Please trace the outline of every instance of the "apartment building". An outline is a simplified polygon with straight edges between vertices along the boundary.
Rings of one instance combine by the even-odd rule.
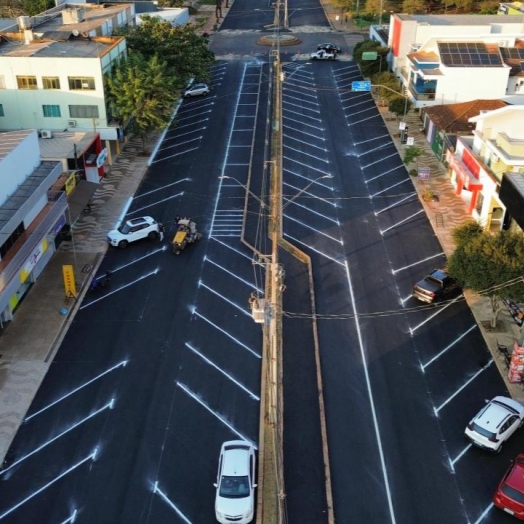
[[[4,26],[0,32],[0,130],[27,129],[37,129],[43,138],[52,138],[54,131],[76,131],[97,132],[105,141],[117,141],[123,138],[122,122],[112,117],[105,95],[104,77],[116,61],[126,56],[126,43],[124,38],[111,36],[114,28],[130,24],[134,17],[134,6],[130,4],[68,4],[60,5],[34,17],[21,17],[9,27]]]
[[[407,95],[417,107],[464,102],[476,99],[501,99],[513,104],[524,104],[524,25],[522,16],[476,15],[411,15],[393,14],[391,19],[388,43],[390,50],[390,68],[403,82]]]

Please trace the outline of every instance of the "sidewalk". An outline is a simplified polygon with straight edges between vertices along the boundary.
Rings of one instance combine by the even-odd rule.
[[[132,138],[126,145],[93,196],[93,212],[88,215],[80,215],[72,229],[72,242],[63,242],[20,306],[13,320],[0,339],[0,464],[4,462],[7,451],[42,381],[87,289],[86,285],[94,274],[107,248],[106,234],[116,223],[127,201],[135,192],[147,168],[148,157],[140,156],[142,145],[140,138]],[[62,274],[62,264],[72,264],[74,268],[78,299],[66,302]]]

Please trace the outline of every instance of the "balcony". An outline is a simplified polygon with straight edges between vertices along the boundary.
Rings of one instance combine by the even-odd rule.
[[[424,101],[435,100],[435,95],[436,87],[427,87],[417,86],[413,84],[409,84],[409,91],[415,100],[420,101]]]

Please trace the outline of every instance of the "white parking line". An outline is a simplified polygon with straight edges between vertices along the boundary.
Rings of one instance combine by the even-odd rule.
[[[421,364],[421,368],[424,373],[425,369],[444,354],[451,348],[457,344],[461,340],[478,326],[476,324],[472,326],[466,331],[462,334],[436,355],[425,364]]]
[[[259,401],[260,397],[255,394],[248,389],[230,375],[223,370],[197,350],[188,343],[186,341],[185,346],[188,348],[194,353],[200,357],[205,362],[225,376],[225,377],[236,385],[244,391],[253,399]]]
[[[326,233],[322,230],[317,227],[314,227],[292,217],[285,215],[285,220],[290,220],[301,225],[302,226],[313,231],[322,235],[329,239],[342,245],[343,241],[339,239],[337,239]]]
[[[286,92],[285,95],[286,102],[289,99],[295,100],[299,101],[304,102],[304,96],[293,96],[293,95]],[[309,96],[314,99],[315,103],[314,105],[319,106],[318,102],[315,101],[317,101],[317,97],[316,96],[312,96],[307,93],[299,93],[302,95]]]
[[[493,358],[489,362],[476,373],[451,396],[437,408],[434,408],[435,414],[438,416],[439,411],[444,407],[456,396],[464,389],[479,375],[489,367],[490,367],[493,362]]]
[[[291,235],[284,234],[284,236],[290,239],[295,242],[300,244],[315,252],[324,257],[338,264],[343,266],[345,265],[345,261],[341,261],[334,258],[316,249],[309,244],[303,242],[294,237],[290,236]]]
[[[354,145],[357,146],[363,144],[368,144],[373,141],[376,140],[380,140],[386,138],[390,141],[391,137],[389,134],[383,134],[385,135],[380,135],[376,137],[372,138],[368,140],[358,141],[359,142],[354,142]]]
[[[159,151],[164,151],[171,150],[171,149],[183,146],[193,143],[202,139],[204,137],[201,135],[198,136],[189,140],[185,140],[184,142],[178,142],[178,140],[175,144],[167,146],[168,147],[159,148]]]
[[[313,199],[318,200],[327,204],[335,208],[337,207],[337,204],[332,199],[330,200],[323,198],[320,197],[308,191],[304,191],[303,189],[299,188],[288,183],[284,183],[283,186],[288,187],[295,191],[302,191],[301,194],[302,195],[308,196]],[[288,202],[290,199],[286,197],[283,198]]]
[[[197,147],[186,149],[185,150],[168,156],[164,156],[159,159],[152,162],[150,163],[154,163],[173,158],[180,156],[199,149],[198,145]]]
[[[187,386],[177,381],[176,385],[183,390],[186,394],[192,398],[203,407],[223,424],[231,430],[235,434],[241,439],[246,441],[250,443],[257,449],[259,449],[257,445],[238,431],[223,417],[218,413],[211,409],[200,397],[200,396],[191,391]]]
[[[287,124],[286,125],[285,129],[294,131],[302,135],[308,136],[315,139],[315,140],[324,142],[327,140],[322,136],[318,136],[318,133],[308,133],[306,132],[302,129],[294,128]]]
[[[291,110],[291,109],[284,107],[282,107],[283,113],[291,113],[291,114],[300,116],[302,118],[306,118],[310,120],[318,123],[322,122],[322,119],[303,114],[303,113]],[[287,118],[287,115],[284,114],[284,118]]]
[[[392,270],[392,274],[396,274],[400,272],[410,268],[424,263],[435,258],[445,255],[444,252],[440,252],[436,254],[428,257],[427,257],[416,262],[402,267],[401,268]]]
[[[177,198],[184,195],[184,192],[181,192],[166,198],[162,200],[156,201],[155,202],[132,211],[127,214],[128,216],[131,215],[135,214],[146,209],[148,209],[154,206],[172,199]]]
[[[365,165],[362,165],[362,169],[364,169],[372,166],[378,163],[380,163],[386,160],[386,159],[398,156],[398,152],[396,151],[389,155],[376,160],[375,161]],[[372,151],[374,151],[381,148],[377,148]]]
[[[231,300],[222,295],[210,287],[205,284],[202,280],[199,280],[198,285],[200,287],[202,287],[229,304],[247,316],[252,317],[252,314],[246,310],[246,307],[243,307],[237,304]]]
[[[359,153],[359,157],[362,157],[369,154],[374,154],[375,152],[388,147],[393,146],[393,147],[395,146],[391,143],[386,143],[374,148],[369,150],[360,154]]]
[[[223,266],[217,263],[212,260],[206,255],[204,258],[204,262],[207,262],[211,264],[225,272],[234,278],[245,284],[249,287],[256,290],[260,294],[264,295],[264,291],[258,287],[253,283],[246,280],[242,278],[235,273],[227,269]]]
[[[192,311],[197,317],[203,320],[216,329],[225,335],[233,341],[238,345],[242,347],[251,353],[256,357],[260,359],[262,357],[249,347],[236,338],[219,326],[208,319],[204,316],[199,313],[196,308]]]
[[[401,165],[398,165],[382,173],[371,178],[365,180],[366,185],[367,184],[385,176],[399,169],[405,170],[405,166]]]
[[[315,168],[310,165],[287,156],[284,156],[283,159],[297,164],[312,170],[323,175],[330,175],[330,173],[326,171],[316,168]]]
[[[316,155],[309,153],[306,152],[300,149],[294,148],[286,144],[282,148],[287,152],[295,152],[306,157],[308,157],[317,161],[322,162],[329,164],[330,162],[328,158],[320,157]],[[327,149],[323,151],[327,152]]]
[[[488,513],[494,506],[494,505],[495,504],[491,503],[475,522],[474,524],[479,524],[483,521],[485,517]]]
[[[371,198],[373,198],[382,194],[392,189],[409,181],[408,179],[404,179],[380,191],[370,195]]]
[[[190,181],[191,179],[187,177],[172,183],[163,186],[158,188],[141,194],[134,197],[135,201],[139,199],[154,193],[158,191],[164,191],[168,188],[183,182]]]
[[[417,212],[409,216],[389,227],[384,230],[381,230],[381,234],[383,235],[389,231],[407,222],[420,214],[425,212],[423,208]]]
[[[409,328],[409,331],[412,336],[416,330],[417,330],[428,322],[435,317],[440,314],[446,309],[455,303],[462,296],[460,296],[451,301],[444,306],[439,308],[433,315],[431,315],[422,322],[413,328]]]
[[[74,509],[70,517],[60,523],[61,524],[63,524],[74,523],[76,519],[78,511],[77,509]]]
[[[377,113],[370,117],[356,121],[357,122],[349,122],[348,120],[348,125],[351,126],[357,125],[363,122],[365,122],[374,118],[381,118],[379,114]],[[352,116],[351,114],[350,116]]]
[[[314,148],[323,152],[328,152],[327,148],[315,145],[295,137],[289,135],[284,132],[283,137],[288,140],[292,140],[313,148]]]
[[[178,508],[163,492],[158,486],[158,482],[155,482],[153,489],[153,493],[157,494],[169,505],[186,524],[192,524],[192,523]]]
[[[320,111],[316,109],[314,109],[310,107],[306,107],[302,104],[296,104],[288,100],[284,100],[283,102],[285,105],[289,105],[293,107],[296,107],[303,110],[310,111],[315,113],[320,114]]]
[[[211,239],[237,254],[251,261],[253,260],[251,255],[249,255],[240,251],[234,247],[224,242],[213,236],[209,237]]]
[[[287,121],[290,121],[299,124],[302,128],[302,126],[306,126],[313,129],[318,133],[325,131],[325,129],[320,127],[318,126],[320,125],[314,125],[304,122],[300,120],[291,118],[291,117],[283,115],[286,122],[286,129],[290,129],[290,127],[287,123]]]
[[[410,193],[405,197],[398,201],[397,201],[390,205],[377,211],[374,212],[375,216],[377,216],[386,211],[395,207],[396,207],[403,202],[411,199],[417,195],[417,192],[412,192],[414,193]]]
[[[338,225],[339,225],[338,219],[334,219],[328,216],[318,212],[300,203],[295,200],[296,201],[288,201],[294,206],[299,207],[303,209],[309,211],[307,212],[312,213],[329,221]]]
[[[451,458],[449,458],[449,461],[453,472],[455,472],[455,470],[454,466],[457,461],[472,447],[472,444],[468,444],[459,454],[455,459],[451,460]]]

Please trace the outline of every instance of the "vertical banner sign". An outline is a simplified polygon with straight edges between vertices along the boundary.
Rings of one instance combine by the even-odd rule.
[[[73,265],[63,265],[63,277],[64,281],[65,293],[66,298],[77,298],[76,287],[75,283]]]

